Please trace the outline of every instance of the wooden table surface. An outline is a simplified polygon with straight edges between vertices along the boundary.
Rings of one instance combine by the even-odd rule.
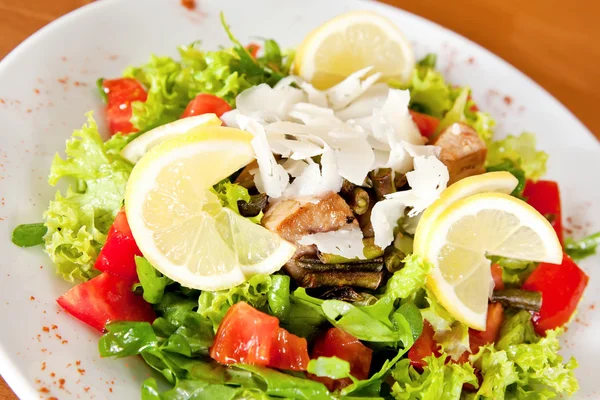
[[[600,114],[598,110],[600,103],[600,59],[600,25],[596,20],[600,12],[600,3],[596,0],[579,0],[576,7],[573,3],[560,0],[456,0],[452,1],[430,0],[382,0],[386,2],[422,16],[455,31],[480,44],[503,58],[534,79],[567,106],[596,136],[600,138]],[[43,26],[64,14],[94,0],[0,0],[0,58],[4,56],[23,40]],[[16,399],[0,377],[0,399]]]

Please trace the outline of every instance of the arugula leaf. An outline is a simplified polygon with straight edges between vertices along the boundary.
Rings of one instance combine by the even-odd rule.
[[[13,230],[12,237],[12,242],[16,245],[22,247],[30,247],[42,244],[44,243],[44,236],[47,232],[47,227],[42,223],[33,223],[31,224],[23,224],[18,226]]]
[[[143,296],[144,300],[151,304],[157,304],[162,300],[166,286],[174,282],[172,280],[164,276],[160,273],[143,257],[136,256],[135,259],[137,275],[140,281],[140,285],[143,290]]]
[[[222,384],[215,384],[200,380],[181,380],[171,389],[159,394],[156,382],[153,378],[148,378],[144,383],[142,390],[142,400],[212,400],[216,399],[231,400],[237,399],[254,400],[266,400],[271,398],[259,389],[249,389],[238,387],[229,386]]]
[[[600,243],[600,231],[593,234],[578,240],[577,241],[571,238],[565,238],[565,251],[573,260],[577,261],[596,254],[597,247]]]
[[[106,333],[99,339],[99,352],[102,357],[125,357],[140,354],[144,349],[158,345],[158,339],[151,325],[146,322],[113,322],[106,325]]]

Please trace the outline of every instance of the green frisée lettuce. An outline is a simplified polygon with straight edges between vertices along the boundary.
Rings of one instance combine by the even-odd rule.
[[[542,151],[536,150],[536,139],[534,134],[530,133],[523,133],[519,136],[508,135],[505,139],[492,142],[488,144],[488,152],[486,162],[486,166],[492,166],[500,164],[508,160],[512,161],[516,167],[523,170],[527,179],[537,180],[545,174],[546,170],[546,163],[548,159],[548,154]]]
[[[63,179],[69,179],[71,183],[64,194],[59,190],[44,214],[47,231],[45,238],[45,248],[56,267],[57,273],[70,282],[89,279],[99,273],[92,268],[96,258],[106,239],[106,235],[122,203],[126,183],[133,166],[116,153],[117,142],[103,142],[91,113],[87,113],[87,123],[79,130],[75,130],[72,137],[66,144],[66,158],[62,159],[59,155],[55,155],[48,182],[53,186]]]
[[[142,132],[178,119],[189,102],[200,93],[206,93],[218,96],[234,107],[236,96],[249,87],[264,83],[272,85],[288,74],[294,53],[283,53],[275,41],[266,39],[263,57],[254,58],[250,54],[233,35],[223,19],[223,25],[233,45],[231,48],[214,51],[203,51],[198,48],[198,42],[178,48],[180,59],[153,55],[147,64],[126,69],[123,75],[137,80],[149,90],[146,102],[133,102],[131,123]]]

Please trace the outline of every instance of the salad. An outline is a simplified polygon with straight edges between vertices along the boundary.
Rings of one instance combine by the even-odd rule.
[[[559,353],[559,336],[575,312],[589,279],[575,262],[596,252],[600,232],[578,241],[564,237],[558,183],[542,179],[549,155],[535,148],[535,136],[529,132],[495,141],[493,118],[478,107],[468,87],[452,86],[436,69],[435,53],[416,62],[409,42],[390,21],[372,12],[350,12],[334,18],[308,35],[296,50],[283,51],[274,39],[245,45],[237,40],[221,17],[232,46],[209,52],[196,43],[179,47],[180,58],[153,56],[146,65],[126,68],[122,77],[97,80],[111,137],[103,142],[92,113],[66,144],[66,157],[54,156],[48,182],[71,181],[67,191],[58,191],[39,223],[16,226],[12,241],[21,247],[43,245],[59,276],[76,285],[56,301],[78,320],[102,332],[98,346],[102,357],[140,356],[161,375],[167,389],[153,376],[142,384],[142,399],[471,399],[548,399],[577,392],[576,359],[565,360]]]

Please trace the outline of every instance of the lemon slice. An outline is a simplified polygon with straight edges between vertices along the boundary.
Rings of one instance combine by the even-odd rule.
[[[352,73],[369,66],[375,66],[371,73],[382,72],[381,81],[393,78],[398,79],[404,82],[410,78],[415,65],[415,58],[411,45],[396,25],[386,18],[373,12],[365,11],[355,11],[342,14],[325,23],[307,36],[297,50],[294,65],[294,73],[311,82],[317,89],[326,89],[338,83]]]
[[[146,132],[135,139],[122,149],[121,153],[122,157],[135,164],[144,155],[153,147],[169,139],[189,134],[196,132],[204,127],[211,126],[219,126],[223,123],[216,115],[211,113],[181,119],[158,127]]]
[[[501,193],[478,193],[458,200],[447,206],[426,228],[428,232],[421,232],[418,225],[415,236],[419,243],[418,252],[433,263],[434,267],[426,283],[444,307],[457,319],[474,329],[485,330],[488,298],[490,291],[491,277],[490,262],[485,255],[493,255],[525,260],[554,263],[560,263],[562,259],[562,248],[554,230],[548,221],[530,205],[512,196]]]
[[[510,173],[506,171],[497,171],[471,176],[460,180],[454,183],[443,191],[438,199],[425,210],[419,221],[414,243],[414,251],[420,254],[424,254],[425,250],[422,246],[425,242],[422,238],[427,237],[431,226],[440,214],[455,202],[461,199],[478,193],[495,192],[509,194],[515,189],[518,184],[518,179]]]
[[[242,283],[253,274],[262,273],[268,274],[277,271],[295,253],[295,247],[268,230],[247,220],[228,208],[222,206],[216,194],[211,190],[213,185],[254,160],[254,152],[250,143],[252,135],[236,129],[223,127],[208,127],[194,134],[167,141],[151,149],[134,167],[126,188],[125,203],[128,221],[135,239],[142,253],[161,273],[186,287],[204,290],[217,290],[229,288]]]

